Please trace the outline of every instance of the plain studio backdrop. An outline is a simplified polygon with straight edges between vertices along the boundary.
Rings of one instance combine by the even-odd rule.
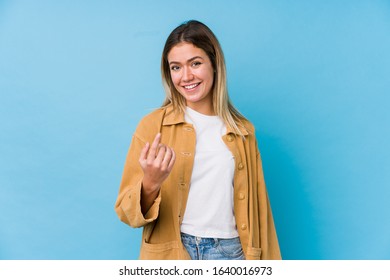
[[[235,106],[255,124],[265,175],[282,253],[284,259],[390,259],[390,107],[390,0],[309,1],[267,0],[261,1],[150,1],[98,1],[0,0],[0,259],[134,259],[138,257],[142,229],[132,229],[118,220],[114,208],[126,155],[134,130],[141,117],[160,106],[164,97],[160,74],[160,57],[165,40],[173,28],[188,19],[197,19],[208,25],[218,37],[226,56],[229,92]]]

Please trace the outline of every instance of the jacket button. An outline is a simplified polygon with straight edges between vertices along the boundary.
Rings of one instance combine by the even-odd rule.
[[[238,164],[238,169],[241,170],[244,168],[244,165],[241,163]]]
[[[246,230],[247,228],[246,224],[242,224],[241,227],[242,230]]]
[[[227,139],[230,143],[231,142],[234,140],[233,136],[229,135],[228,134]]]
[[[245,194],[243,193],[239,193],[239,199],[242,200],[245,198]]]

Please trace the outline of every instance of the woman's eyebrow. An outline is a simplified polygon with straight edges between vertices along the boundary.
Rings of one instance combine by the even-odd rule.
[[[196,56],[194,57],[193,57],[187,60],[187,62],[190,62],[197,59],[202,59],[204,58],[200,56]],[[168,63],[170,64],[180,64],[180,62],[172,61],[170,62]]]

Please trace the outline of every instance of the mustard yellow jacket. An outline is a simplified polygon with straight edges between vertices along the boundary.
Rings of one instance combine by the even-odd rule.
[[[185,210],[189,191],[194,159],[196,135],[193,126],[185,122],[183,113],[173,110],[172,105],[156,110],[142,119],[133,136],[126,160],[118,197],[115,205],[115,209],[121,221],[133,227],[143,227],[142,241],[139,259],[191,259],[181,242],[180,233],[180,226]],[[240,128],[245,138],[237,135],[229,128],[222,139],[234,156],[235,160],[234,191],[234,208],[235,218],[240,239],[246,259],[281,259],[280,251],[269,201],[264,181],[261,160],[255,136],[253,124],[243,119],[244,128]],[[147,142],[152,143],[158,131],[162,134],[161,142],[173,148],[176,154],[176,161],[169,177],[164,181],[159,194],[154,203],[146,214],[142,215],[140,200],[143,172],[138,161],[141,150]],[[207,207],[207,205],[199,205],[199,207]]]

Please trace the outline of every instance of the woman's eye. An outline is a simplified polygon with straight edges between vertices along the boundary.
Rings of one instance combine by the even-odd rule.
[[[178,66],[172,66],[171,69],[173,71],[177,71],[181,68]]]
[[[196,61],[192,63],[193,68],[194,67],[198,67],[197,66],[201,65],[201,62]]]

